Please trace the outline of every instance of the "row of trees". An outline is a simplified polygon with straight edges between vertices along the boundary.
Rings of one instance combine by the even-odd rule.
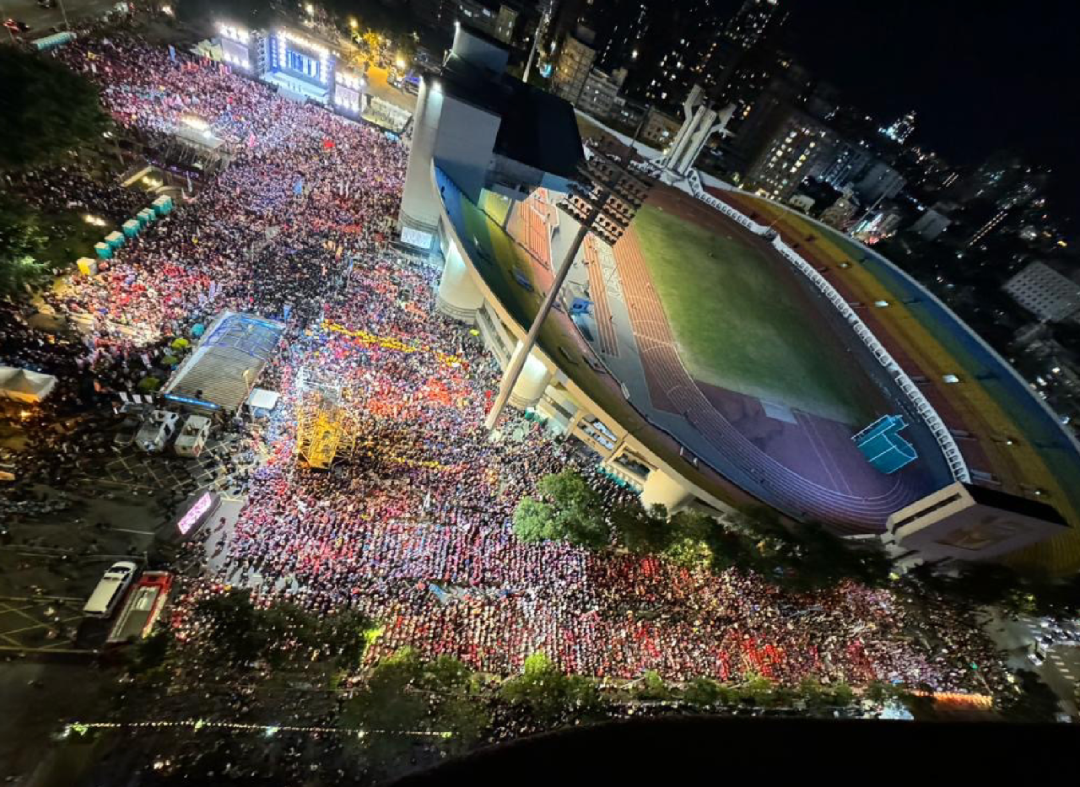
[[[165,627],[134,650],[132,666],[135,673],[159,675],[170,668],[186,663],[237,676],[252,672],[256,665],[266,665],[275,670],[305,671],[312,663],[346,673],[358,670],[374,629],[370,620],[358,612],[347,611],[325,616],[315,616],[295,604],[279,603],[264,609],[253,604],[249,591],[235,588],[228,592],[207,597],[196,602],[185,630],[185,647],[178,646],[170,629]]]
[[[892,565],[880,547],[850,546],[813,521],[794,528],[785,526],[774,511],[763,507],[749,509],[722,522],[697,511],[685,510],[669,516],[661,506],[646,511],[636,500],[611,508],[577,471],[570,469],[540,479],[537,496],[523,498],[514,513],[514,531],[526,542],[560,540],[591,549],[620,548],[637,555],[658,554],[682,566],[720,571],[734,566],[752,570],[794,589],[824,588],[846,578],[874,586],[888,581]],[[918,587],[964,603],[997,606],[1008,613],[1062,618],[1080,612],[1080,574],[1062,582],[1043,575],[1023,574],[1000,564],[972,563],[949,575],[936,573],[931,565],[916,569],[912,576]]]
[[[723,523],[701,512],[686,509],[671,515],[660,505],[647,510],[636,500],[609,508],[600,494],[575,470],[569,469],[540,479],[537,496],[521,499],[513,518],[515,533],[526,542],[561,540],[592,549],[615,547],[640,555],[662,555],[682,566],[720,571],[735,566],[751,569],[780,582],[803,588],[829,585],[848,577],[869,584],[879,584],[887,579],[891,565],[881,550],[853,549],[813,522],[794,529],[784,526],[775,513],[765,508],[754,509]]]

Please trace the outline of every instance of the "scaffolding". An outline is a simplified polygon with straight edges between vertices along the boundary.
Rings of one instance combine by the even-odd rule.
[[[356,435],[356,425],[344,402],[341,388],[326,384],[312,383],[303,388],[300,405],[297,412],[297,430],[296,453],[297,460],[309,468],[325,470],[330,468],[336,460],[351,457],[355,447]]]

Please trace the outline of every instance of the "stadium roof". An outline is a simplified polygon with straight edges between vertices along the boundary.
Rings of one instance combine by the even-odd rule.
[[[1057,509],[1045,502],[1015,495],[994,488],[972,484],[963,484],[976,503],[1008,511],[1055,524],[1067,526],[1066,521]]]
[[[501,123],[495,142],[495,152],[506,157],[543,171],[568,178],[574,176],[578,163],[583,155],[580,135],[572,106],[564,100],[505,74],[494,76],[490,72],[469,63],[457,55],[451,54],[441,72],[442,88],[448,95],[499,116]]]
[[[208,404],[232,413],[242,406],[276,348],[285,328],[284,324],[243,313],[223,312],[213,322],[194,351],[176,371],[162,392],[169,397],[198,406]]]

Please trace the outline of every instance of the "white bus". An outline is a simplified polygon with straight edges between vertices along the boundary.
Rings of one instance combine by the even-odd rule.
[[[107,618],[112,615],[123,596],[125,591],[131,583],[137,571],[137,567],[135,563],[128,561],[118,561],[107,570],[84,606],[82,611],[89,616]]]

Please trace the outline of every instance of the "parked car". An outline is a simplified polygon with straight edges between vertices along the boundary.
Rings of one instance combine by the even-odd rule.
[[[122,450],[130,447],[135,441],[138,433],[142,425],[142,418],[133,413],[129,413],[121,423],[113,439],[113,446],[115,450]]]

